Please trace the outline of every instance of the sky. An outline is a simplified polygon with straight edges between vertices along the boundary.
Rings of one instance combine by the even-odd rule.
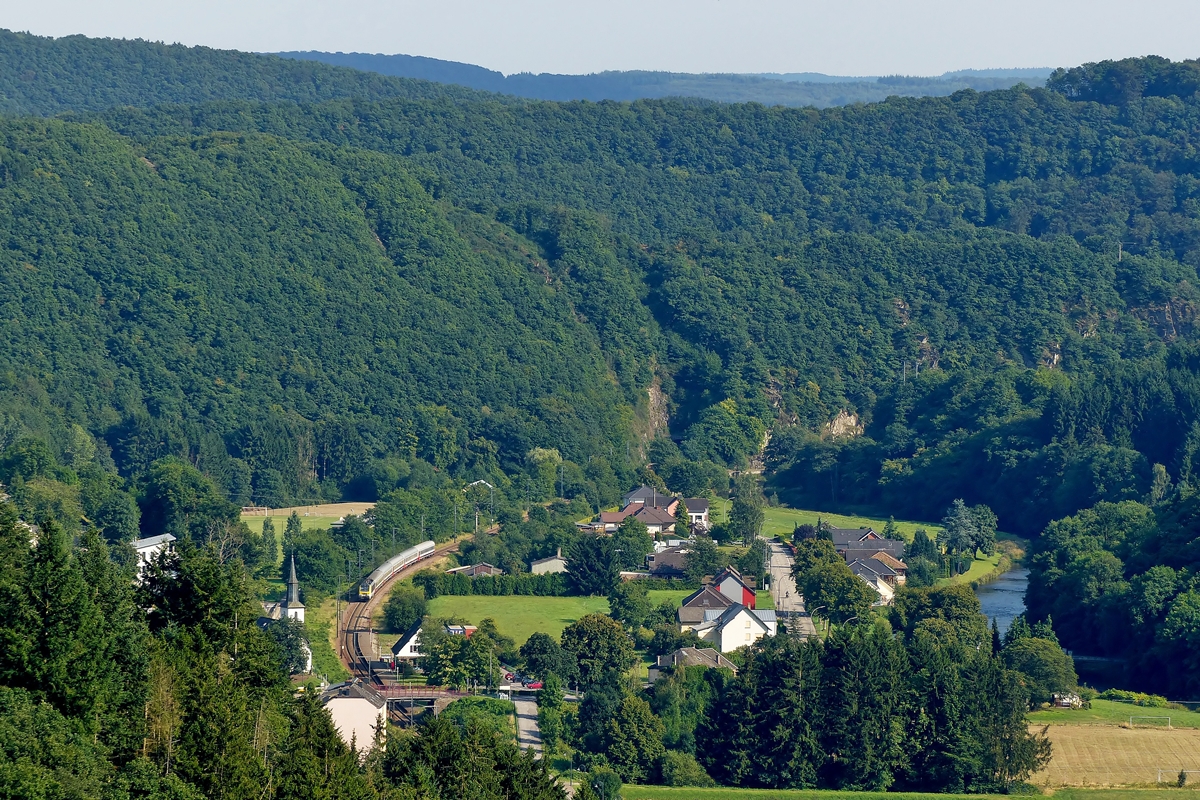
[[[956,69],[1072,66],[1089,61],[1152,54],[1178,59],[1200,57],[1200,3],[1195,0],[867,0],[414,0],[202,0],[0,0],[0,27],[56,37],[73,34],[145,39],[250,51],[315,50],[421,55],[481,65],[508,74],[524,71],[570,73],[634,69],[686,72],[821,72],[840,75],[933,75]]]

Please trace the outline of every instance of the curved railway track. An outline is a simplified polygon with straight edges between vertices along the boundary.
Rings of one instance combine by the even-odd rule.
[[[355,677],[379,682],[377,677],[372,674],[369,666],[371,650],[371,621],[378,606],[385,601],[392,582],[410,577],[434,559],[458,551],[459,542],[448,542],[436,548],[432,555],[398,572],[377,588],[372,599],[365,601],[347,601],[339,644],[341,661]],[[351,586],[352,594],[358,584]]]

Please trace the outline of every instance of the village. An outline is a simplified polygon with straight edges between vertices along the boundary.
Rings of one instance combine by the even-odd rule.
[[[644,485],[625,494],[618,510],[602,512],[575,524],[578,536],[603,541],[631,528],[644,530],[648,546],[637,569],[619,569],[618,582],[632,591],[672,598],[670,625],[680,645],[665,652],[646,652],[630,674],[644,686],[653,685],[660,677],[682,667],[717,668],[737,675],[739,652],[763,639],[784,633],[802,638],[821,635],[828,626],[806,608],[793,575],[795,544],[777,537],[760,542],[761,565],[745,573],[732,563],[698,577],[694,571],[695,552],[713,547],[713,499],[678,496]],[[429,642],[443,642],[449,637],[468,641],[479,632],[480,623],[457,614],[418,617],[404,630],[389,636],[379,613],[391,589],[423,580],[436,571],[453,584],[501,579],[507,571],[488,562],[459,563],[455,548],[426,542],[387,561],[362,583],[372,591],[341,604],[333,638],[350,679],[325,682],[320,695],[346,741],[372,736],[381,719],[407,725],[423,711],[437,713],[459,698],[474,695],[500,696],[515,702],[519,742],[540,751],[536,698],[545,676],[516,663],[496,663],[496,678],[469,685],[438,686],[428,680]],[[859,582],[870,588],[875,606],[887,606],[906,579],[905,541],[886,538],[872,527],[840,528],[821,523],[799,527],[795,537],[818,536],[829,541]],[[263,603],[262,627],[283,619],[305,624],[302,580],[291,557],[283,598]],[[553,554],[527,562],[525,580],[537,576],[563,586],[572,573],[570,556],[560,548]],[[536,614],[539,606],[545,606],[545,624],[531,623],[538,633],[560,634],[564,626],[555,622],[557,597],[527,597],[520,600]],[[146,563],[172,542],[169,535],[134,542],[141,563]],[[301,641],[302,677],[313,670],[313,651],[308,641]],[[749,552],[745,541],[720,548],[730,552]],[[501,613],[483,623],[504,630]],[[512,598],[496,597],[496,606]]]

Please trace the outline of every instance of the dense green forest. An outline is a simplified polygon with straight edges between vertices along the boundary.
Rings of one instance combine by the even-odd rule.
[[[485,477],[509,509],[562,496],[582,510],[611,505],[636,479],[683,491],[728,490],[725,471],[764,458],[769,492],[792,504],[936,519],[954,498],[995,510],[1001,529],[1035,536],[1050,523],[1104,503],[1160,503],[1164,480],[1181,503],[1191,496],[1200,431],[1196,315],[1200,245],[1199,64],[1146,57],[1056,71],[1046,85],[820,110],[686,101],[539,103],[259,56],[103,40],[4,35],[0,73],[8,115],[0,123],[0,305],[0,448],[3,479],[25,514],[50,508],[73,527],[99,526],[114,543],[165,526],[129,505],[163,480],[154,464],[187,465],[225,502],[282,505],[303,500],[390,498],[406,537],[435,523],[440,536],[462,523],[455,492]],[[1127,583],[1152,567],[1192,568],[1165,555],[1145,566],[1113,544]],[[518,562],[551,542],[540,535],[495,554]],[[100,75],[116,91],[95,92],[77,76]],[[248,565],[261,543],[239,533]],[[1031,604],[1034,615],[1071,613]]]
[[[80,109],[100,110],[118,106],[143,106],[164,103],[195,103],[236,98],[263,101],[318,102],[335,98],[372,97],[476,96],[466,89],[392,77],[312,62],[298,62],[260,54],[123,39],[91,39],[80,35],[55,39],[0,29],[0,113],[11,115],[50,115]]]
[[[420,56],[308,51],[279,52],[285,58],[325,63],[388,75],[432,81],[532,99],[558,101],[626,101],[675,97],[693,97],[716,101],[819,108],[885,100],[891,96],[946,96],[963,89],[986,90],[1005,89],[1022,82],[1031,85],[1043,85],[1051,71],[1039,69],[979,71],[967,70],[934,77],[894,76],[854,78],[807,74],[695,74],[654,71],[607,71],[583,75],[519,73],[508,75],[478,66]]]

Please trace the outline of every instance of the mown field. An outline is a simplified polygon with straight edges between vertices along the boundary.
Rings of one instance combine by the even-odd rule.
[[[1036,784],[1048,786],[1111,786],[1155,784],[1162,769],[1163,782],[1174,783],[1180,769],[1200,770],[1200,730],[1179,728],[1173,730],[1142,728],[1130,729],[1112,725],[1050,725],[1047,733],[1053,745],[1053,757],[1047,768],[1030,779]],[[1046,726],[1034,726],[1039,730]]]
[[[277,531],[281,534],[288,518],[294,512],[299,515],[304,530],[327,528],[349,514],[361,515],[374,506],[374,503],[354,502],[292,507],[268,510],[267,514],[257,513],[241,514],[241,520],[256,531],[260,531],[264,519],[271,519]]]
[[[441,596],[428,602],[428,615],[437,618],[454,617],[475,625],[487,616],[494,619],[500,632],[513,638],[519,645],[535,632],[543,632],[558,637],[566,626],[591,613],[607,614],[609,610],[607,598],[601,597],[471,596]],[[667,601],[677,606],[691,590],[652,590],[648,593],[652,607]],[[764,609],[774,608],[769,592],[757,592],[757,607]],[[395,641],[396,635],[383,635],[379,640],[389,646]]]
[[[1127,725],[1131,715],[1135,717],[1170,717],[1170,723],[1173,728],[1187,728],[1200,729],[1200,713],[1186,710],[1141,707],[1126,703],[1098,699],[1091,701],[1091,709],[1049,709],[1032,712],[1028,716],[1031,723],[1062,725]],[[1166,720],[1135,720],[1135,727],[1165,727]]]
[[[1012,795],[978,795],[823,791],[815,790],[769,790],[726,788],[698,788],[625,785],[620,794],[626,800],[916,800],[982,800],[986,798],[1008,798]],[[1199,796],[1195,790],[1170,788],[1154,789],[1093,789],[1072,787],[1055,790],[1053,796],[1061,800],[1192,800]]]
[[[797,524],[816,524],[819,520],[826,522],[835,527],[851,528],[870,527],[881,533],[888,520],[884,518],[876,518],[781,507],[766,507],[764,511],[763,535],[769,538],[781,534],[791,534]],[[935,523],[914,521],[896,520],[895,524],[899,533],[910,542],[917,529],[924,528],[932,537],[941,526]],[[714,522],[723,521],[727,504],[724,500],[719,499],[713,503],[710,515]]]

